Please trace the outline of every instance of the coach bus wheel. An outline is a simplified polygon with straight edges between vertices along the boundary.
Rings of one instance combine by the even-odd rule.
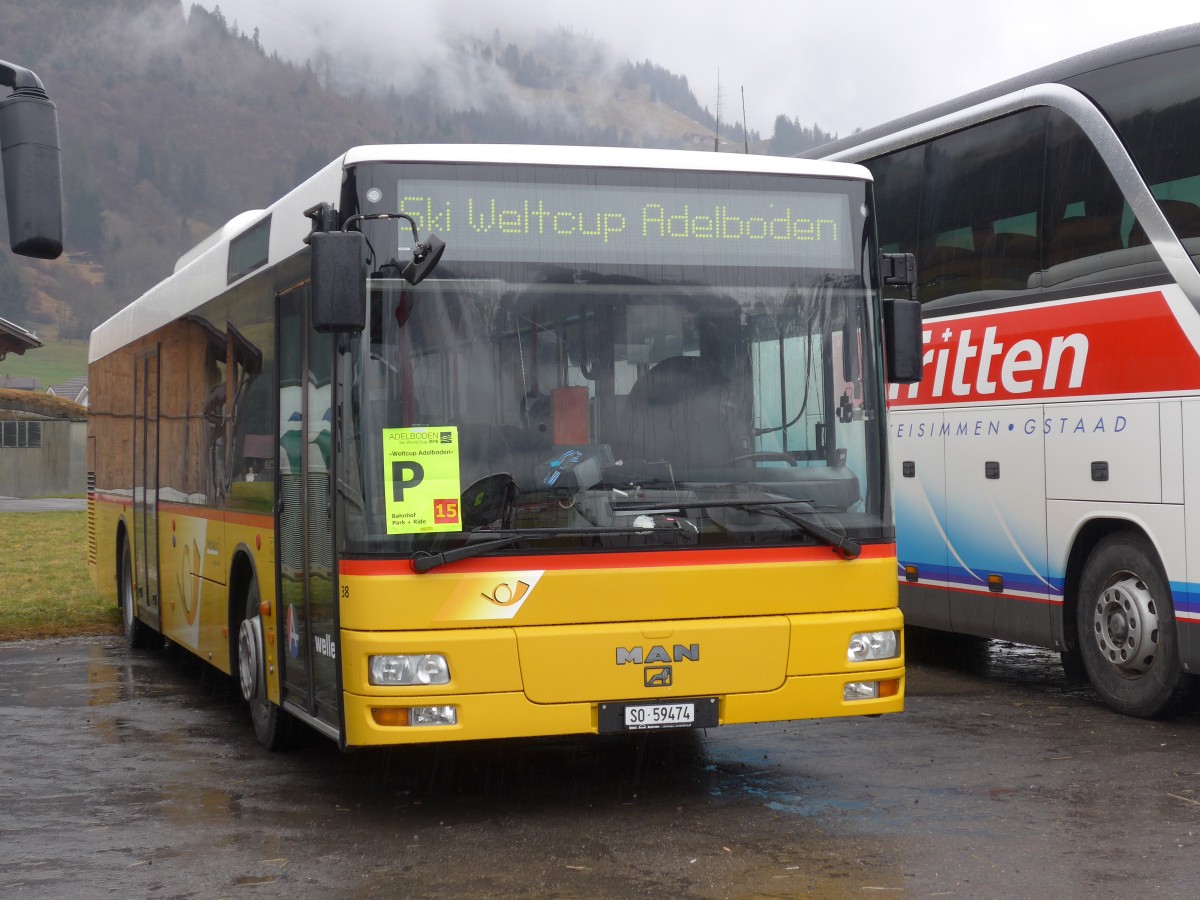
[[[121,545],[119,581],[119,598],[122,612],[123,628],[126,645],[131,649],[141,649],[147,646],[151,632],[148,626],[137,618],[132,575],[131,551],[128,539],[122,538]]]
[[[261,629],[259,617],[260,593],[256,578],[252,578],[246,593],[245,615],[240,625],[237,646],[238,657],[237,668],[239,686],[248,703],[256,736],[262,745],[273,751],[285,750],[290,743],[292,723],[288,714],[265,697],[265,670],[261,630],[255,638],[254,628]]]
[[[1091,552],[1081,578],[1076,610],[1079,639],[1084,665],[1090,681],[1106,704],[1118,712],[1143,718],[1167,718],[1179,712],[1194,690],[1194,679],[1182,671],[1179,659],[1177,630],[1170,588],[1152,549],[1141,536],[1119,532],[1103,539]]]

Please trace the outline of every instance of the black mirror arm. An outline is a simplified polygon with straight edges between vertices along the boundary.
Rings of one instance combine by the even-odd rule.
[[[401,277],[415,285],[425,278],[436,266],[445,248],[445,243],[433,233],[426,242],[422,242],[419,237],[415,220],[411,216],[401,213],[378,213],[376,214],[356,214],[349,217],[343,225],[343,231],[348,231],[351,225],[361,220],[379,220],[402,219],[409,223],[413,235],[412,262],[402,267]]]
[[[11,88],[16,92],[22,92],[37,95],[43,98],[48,99],[44,86],[37,75],[32,71],[20,66],[0,60],[0,85]]]
[[[411,216],[401,213],[379,213],[377,214],[356,214],[349,217],[343,225],[342,231],[348,231],[353,223],[362,220],[376,220],[405,219],[409,224],[412,232],[414,244],[418,249],[426,246],[420,242],[415,220]]]

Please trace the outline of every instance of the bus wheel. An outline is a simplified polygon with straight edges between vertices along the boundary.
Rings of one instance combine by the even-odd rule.
[[[239,627],[237,646],[237,667],[239,686],[249,706],[256,737],[269,751],[285,750],[290,742],[292,723],[288,714],[265,696],[265,663],[260,618],[259,620],[260,594],[256,578],[252,578],[246,593],[245,615]]]
[[[1091,552],[1081,578],[1076,612],[1080,647],[1087,676],[1105,703],[1117,712],[1142,718],[1166,718],[1177,714],[1190,698],[1195,680],[1181,670],[1176,623],[1169,585],[1147,542],[1139,536],[1121,532],[1104,538]]]
[[[118,589],[121,608],[125,643],[131,649],[142,649],[148,645],[152,630],[147,625],[137,618],[132,573],[131,548],[127,538],[122,538],[121,543],[119,581]]]

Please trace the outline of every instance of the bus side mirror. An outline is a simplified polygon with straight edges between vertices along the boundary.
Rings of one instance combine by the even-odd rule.
[[[907,299],[884,298],[883,303],[883,315],[885,366],[887,380],[891,383],[915,383],[921,380],[923,367],[922,350],[921,308],[916,298],[917,278],[915,256],[910,253],[882,253],[880,257],[880,271],[883,288],[903,288],[908,295]]]
[[[312,287],[311,294],[312,326],[317,332],[360,333],[366,326],[366,288],[365,237],[359,232],[329,231],[310,234]]]
[[[436,235],[430,234],[428,241],[423,243],[416,240],[412,261],[405,266],[401,276],[412,285],[416,285],[435,269],[445,249],[445,243]]]
[[[883,300],[883,327],[884,331],[885,367],[888,382],[907,384],[918,382],[922,379],[923,364],[922,355],[922,328],[920,303],[915,300],[890,298]]]
[[[60,150],[56,107],[43,93],[23,87],[0,103],[0,145],[11,248],[17,254],[45,259],[56,259],[63,250],[63,210]],[[0,63],[0,75],[14,71],[8,64]],[[0,77],[0,84],[12,83]],[[21,71],[35,78],[26,69]]]

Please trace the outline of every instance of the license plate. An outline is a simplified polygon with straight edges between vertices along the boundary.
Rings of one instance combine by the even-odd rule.
[[[624,713],[624,724],[628,730],[644,730],[679,727],[691,727],[695,721],[695,703],[666,703],[647,705],[626,706]]]
[[[601,732],[643,731],[703,727],[713,727],[717,725],[717,702],[712,698],[681,701],[640,702],[627,704],[611,703],[601,704],[599,723]]]

